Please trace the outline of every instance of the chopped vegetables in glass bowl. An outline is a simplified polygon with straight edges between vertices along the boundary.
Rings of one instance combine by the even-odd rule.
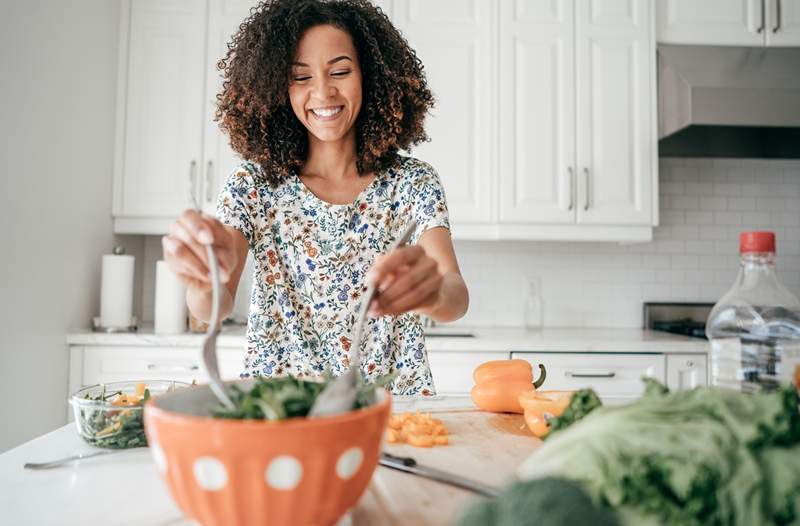
[[[78,391],[70,397],[69,402],[73,407],[75,419],[79,434],[88,443],[94,446],[106,448],[121,449],[147,446],[143,423],[143,406],[149,398],[185,387],[190,387],[188,383],[163,380],[117,382],[87,386]]]

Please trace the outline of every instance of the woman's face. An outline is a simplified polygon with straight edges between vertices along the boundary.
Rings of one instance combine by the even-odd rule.
[[[321,141],[339,141],[354,131],[354,125],[362,103],[361,74],[354,44],[349,34],[331,25],[321,25],[310,28],[306,31],[299,42],[292,69],[289,88],[289,97],[292,108],[297,117],[314,137]]]

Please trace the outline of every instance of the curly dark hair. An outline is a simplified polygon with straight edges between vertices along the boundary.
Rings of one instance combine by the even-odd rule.
[[[381,10],[366,0],[265,0],[255,7],[228,44],[228,51],[218,64],[224,78],[222,91],[217,95],[216,119],[229,136],[231,147],[246,160],[258,163],[267,178],[275,182],[300,170],[308,155],[308,132],[292,111],[288,95],[292,66],[299,41],[306,30],[315,26],[328,24],[347,32],[353,40],[362,73],[362,106],[356,121],[357,169],[360,174],[383,170],[396,162],[398,152],[428,139],[424,129],[426,112],[433,107],[433,97],[427,85],[422,63],[400,33]]]

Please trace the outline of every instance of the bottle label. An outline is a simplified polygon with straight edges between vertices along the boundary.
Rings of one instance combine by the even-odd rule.
[[[711,375],[712,385],[725,388],[738,390],[742,389],[743,376],[742,369],[742,345],[739,338],[721,338],[711,340]]]

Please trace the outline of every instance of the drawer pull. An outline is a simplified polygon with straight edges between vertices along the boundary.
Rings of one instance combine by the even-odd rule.
[[[200,369],[199,365],[194,364],[189,366],[161,366],[157,364],[149,363],[146,367],[148,371],[162,371],[179,372],[183,371],[186,372],[197,371]]]
[[[564,373],[566,377],[579,378],[612,378],[616,376],[616,372],[602,373],[595,373],[597,374],[589,373],[574,373],[569,371]]]

